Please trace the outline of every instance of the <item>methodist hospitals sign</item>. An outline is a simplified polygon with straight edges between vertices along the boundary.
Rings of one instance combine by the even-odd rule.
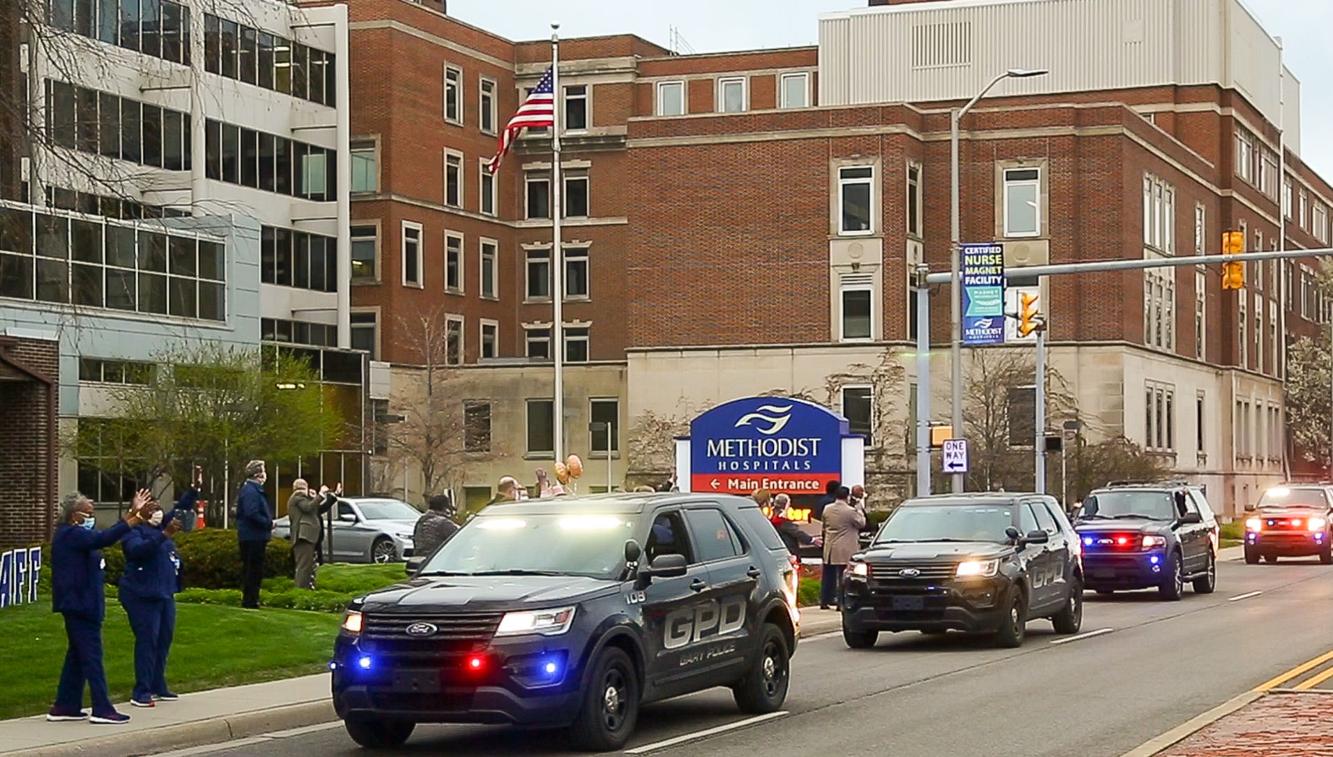
[[[822,493],[827,483],[838,480],[850,485],[864,482],[864,437],[849,434],[847,420],[823,407],[800,399],[768,396],[737,399],[704,412],[691,422],[689,437],[677,438],[677,475],[683,491],[747,494],[763,488],[775,493],[804,494]]]

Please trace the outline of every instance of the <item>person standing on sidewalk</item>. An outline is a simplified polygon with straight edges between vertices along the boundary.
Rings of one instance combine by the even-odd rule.
[[[135,637],[134,659],[135,681],[130,704],[141,709],[155,707],[155,700],[173,701],[179,697],[168,689],[165,680],[165,667],[174,633],[176,610],[174,596],[180,587],[179,560],[172,538],[180,529],[180,522],[174,515],[183,507],[187,509],[197,493],[192,490],[181,496],[171,519],[166,519],[157,502],[149,501],[140,512],[145,522],[132,528],[122,542],[126,565],[119,584],[119,599],[126,612]]]
[[[113,545],[140,523],[139,512],[149,499],[148,491],[141,490],[134,496],[131,507],[120,522],[101,532],[96,531],[93,501],[79,493],[66,494],[61,503],[61,519],[51,542],[52,592],[53,611],[63,615],[67,639],[67,650],[60,677],[55,703],[46,716],[49,722],[88,720],[98,724],[124,724],[130,718],[116,711],[110,700],[103,663],[101,628],[105,613],[103,548]],[[85,681],[90,692],[92,703],[91,717],[81,709]]]
[[[342,492],[341,483],[332,492],[325,487],[317,494],[302,477],[293,481],[293,492],[288,502],[288,511],[295,563],[295,583],[298,588],[310,590],[314,588],[317,552],[320,548],[323,526],[322,514],[328,511]]]
[[[245,467],[247,479],[239,491],[237,507],[237,524],[239,548],[242,567],[242,608],[258,609],[260,588],[263,576],[265,552],[272,533],[273,518],[263,487],[267,477],[265,463],[261,460],[252,460]]]
[[[854,507],[849,503],[850,489],[841,486],[833,503],[825,507],[823,521],[824,534],[823,553],[824,566],[821,582],[821,609],[828,609],[838,603],[838,590],[843,572],[850,559],[860,548],[859,533],[867,522],[863,507]]]

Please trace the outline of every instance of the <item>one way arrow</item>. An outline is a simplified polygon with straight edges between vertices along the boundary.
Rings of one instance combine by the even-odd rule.
[[[711,481],[711,486],[716,492],[720,487],[720,482],[716,478]]]

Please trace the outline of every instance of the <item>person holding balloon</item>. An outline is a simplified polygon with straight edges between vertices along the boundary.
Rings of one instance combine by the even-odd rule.
[[[570,455],[565,462],[557,462],[554,467],[556,481],[552,482],[545,469],[538,469],[536,473],[538,486],[541,498],[553,497],[577,493],[573,482],[582,476],[584,470],[582,460],[576,455]]]

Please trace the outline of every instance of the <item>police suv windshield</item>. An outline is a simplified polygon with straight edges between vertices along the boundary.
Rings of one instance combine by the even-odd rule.
[[[1322,510],[1329,506],[1323,490],[1312,488],[1296,488],[1278,487],[1267,490],[1258,503],[1259,509],[1281,507],[1285,508],[1294,507],[1317,509]]]
[[[1007,505],[977,505],[922,506],[908,506],[897,509],[882,528],[875,540],[875,544],[911,542],[965,541],[1006,543],[1010,540],[1006,532],[1012,524],[1012,507]]]
[[[1169,521],[1175,519],[1176,513],[1171,494],[1163,491],[1106,491],[1092,495],[1084,502],[1080,518],[1085,519],[1119,519],[1140,518]]]
[[[462,528],[425,565],[419,575],[571,575],[613,579],[624,564],[624,543],[634,536],[634,521],[624,515],[604,514],[550,514],[479,516]]]

